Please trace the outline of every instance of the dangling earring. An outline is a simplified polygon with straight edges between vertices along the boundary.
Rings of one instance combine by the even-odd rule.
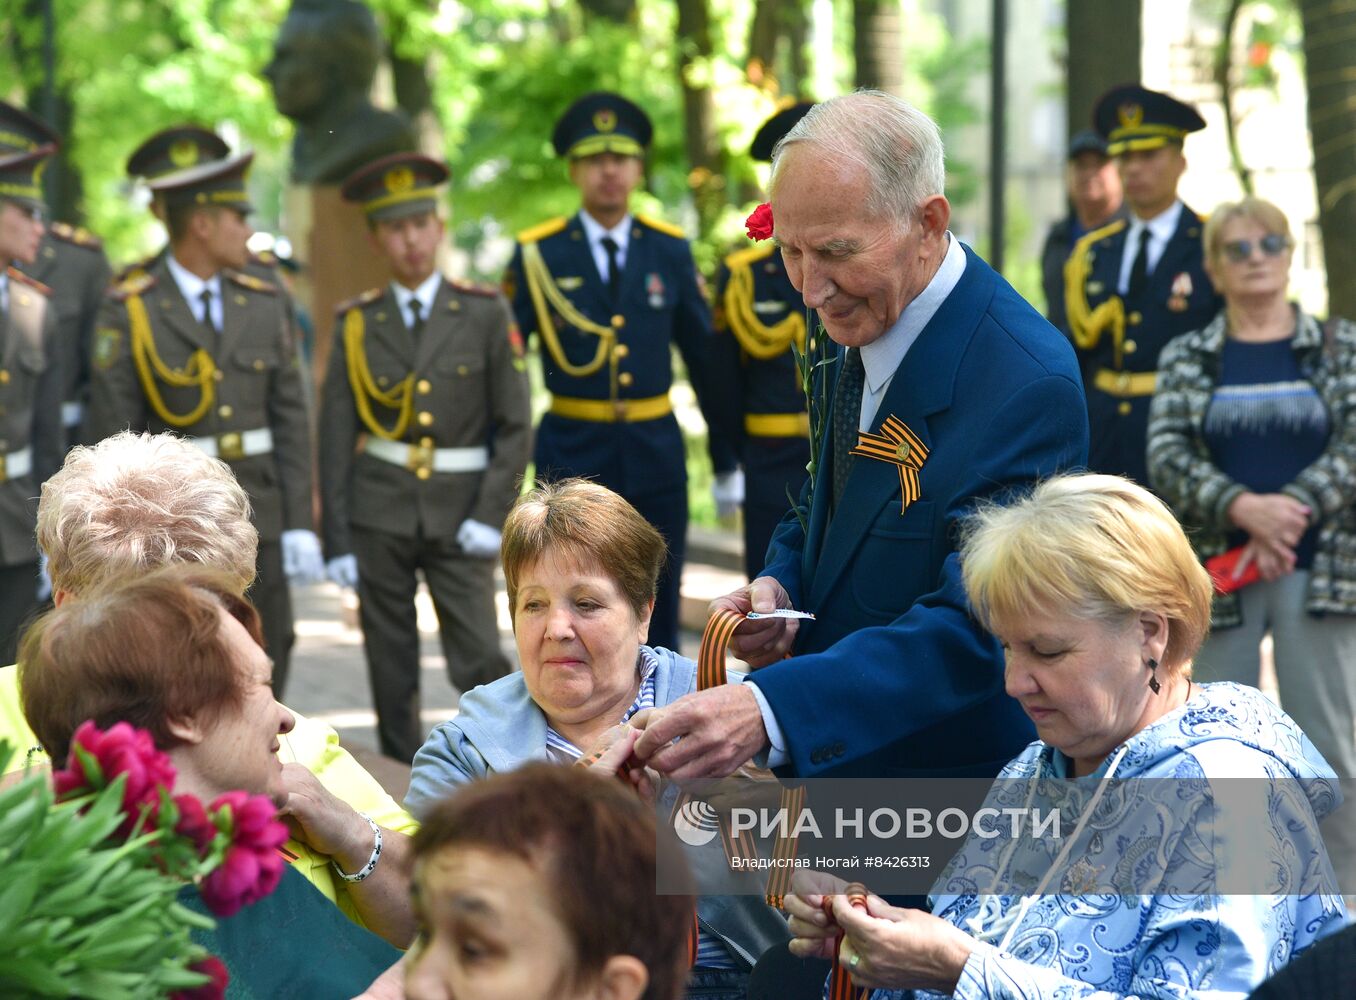
[[[1151,676],[1148,685],[1155,695],[1159,693],[1161,689],[1161,685],[1156,676],[1156,671],[1159,665],[1158,661],[1154,658],[1150,657],[1147,661],[1147,666],[1151,672]]]

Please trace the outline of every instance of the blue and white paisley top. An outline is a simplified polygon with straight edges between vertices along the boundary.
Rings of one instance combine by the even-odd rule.
[[[1294,887],[1288,894],[1235,895],[1210,892],[1145,895],[984,895],[978,888],[1001,867],[1008,879],[1021,883],[1020,872],[1047,873],[1062,845],[1058,840],[1023,839],[1004,856],[1001,842],[970,837],[943,873],[931,895],[932,912],[972,934],[978,940],[952,996],[966,1000],[1108,1000],[1125,997],[1168,1000],[1240,998],[1311,943],[1342,926],[1346,916],[1316,823],[1342,802],[1335,774],[1293,720],[1254,688],[1220,683],[1196,686],[1193,700],[1132,737],[1084,782],[1099,783],[1114,760],[1117,778],[1173,778],[1162,787],[1230,778],[1292,777],[1304,794],[1274,797],[1265,822],[1234,822],[1214,811],[1172,807],[1134,810],[1106,831],[1120,858],[1134,853],[1137,845],[1159,851],[1187,844],[1205,871],[1246,854],[1248,865],[1267,865],[1277,883]],[[1003,770],[985,805],[1002,808],[1035,778],[1067,778],[1067,758],[1038,740]],[[871,1000],[938,997],[936,993],[877,990]]]

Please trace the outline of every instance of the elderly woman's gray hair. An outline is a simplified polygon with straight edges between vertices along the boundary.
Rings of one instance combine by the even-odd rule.
[[[788,148],[804,144],[825,158],[856,163],[866,171],[870,180],[869,212],[895,220],[905,231],[913,224],[918,206],[931,196],[944,194],[945,177],[944,150],[938,126],[924,113],[898,97],[879,91],[863,90],[816,104],[774,148],[770,191],[776,191],[780,164]]]
[[[253,582],[259,535],[251,522],[249,499],[227,465],[180,437],[122,432],[89,447],[76,447],[69,453],[61,469],[43,484],[37,519],[37,542],[48,559],[53,589],[77,594],[121,574],[142,572],[177,562],[197,563],[227,576],[241,594]]]

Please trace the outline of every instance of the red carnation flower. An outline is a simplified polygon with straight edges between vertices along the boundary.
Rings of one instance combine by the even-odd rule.
[[[117,722],[106,731],[102,731],[91,721],[86,721],[75,732],[66,768],[55,772],[53,780],[58,799],[66,799],[87,791],[98,791],[122,774],[126,780],[123,795],[123,807],[127,817],[115,835],[126,839],[143,813],[152,821],[158,811],[161,787],[167,790],[174,786],[176,772],[168,756],[156,749],[148,732],[134,728],[126,722]],[[80,750],[84,751],[88,758],[82,757]]]
[[[770,238],[773,234],[774,228],[772,210],[769,203],[765,203],[758,206],[746,219],[746,230],[749,238],[758,241]]]
[[[176,991],[171,994],[171,1000],[223,1000],[229,981],[229,973],[219,958],[211,955],[192,964],[189,970],[209,976],[208,982],[196,987]]]

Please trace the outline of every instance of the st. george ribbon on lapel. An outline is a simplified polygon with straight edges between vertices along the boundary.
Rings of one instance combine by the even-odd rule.
[[[896,466],[899,474],[901,490],[901,516],[921,494],[919,473],[928,456],[928,448],[903,422],[893,415],[889,415],[882,424],[880,433],[860,432],[857,446],[850,453],[887,462]]]

